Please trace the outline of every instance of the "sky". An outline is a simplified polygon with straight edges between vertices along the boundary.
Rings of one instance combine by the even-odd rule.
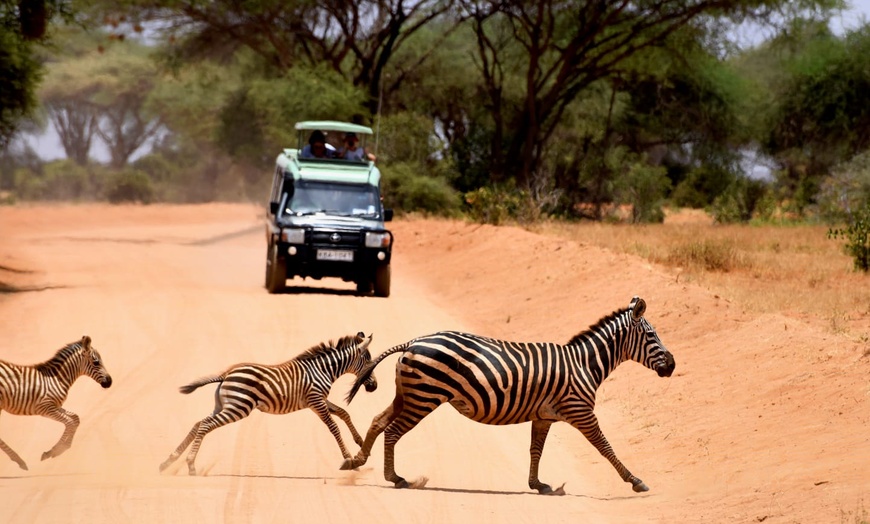
[[[832,31],[836,34],[841,35],[846,31],[857,28],[864,21],[870,20],[870,0],[847,0],[848,8],[841,15],[833,17],[831,24]],[[65,158],[65,154],[53,127],[49,125],[46,131],[43,135],[31,138],[29,142],[41,159],[50,160]],[[109,158],[106,148],[99,140],[95,140],[91,152],[91,157],[100,162],[107,162]],[[757,39],[762,40],[764,36],[749,34],[741,32],[742,36],[751,41]],[[134,157],[140,156],[143,152],[140,150]]]

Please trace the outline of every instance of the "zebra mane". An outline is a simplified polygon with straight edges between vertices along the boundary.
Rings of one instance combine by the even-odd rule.
[[[628,308],[623,308],[602,317],[594,324],[585,330],[572,337],[566,345],[574,345],[580,343],[587,337],[589,333],[593,332],[610,323],[618,317],[628,311]]]
[[[77,341],[66,345],[57,351],[53,357],[45,361],[34,366],[38,370],[46,370],[55,369],[63,365],[69,358],[77,353],[81,352],[82,348],[81,341]]]
[[[297,361],[306,361],[315,360],[324,355],[337,351],[343,350],[358,344],[356,336],[343,336],[336,342],[331,341],[318,344],[308,349],[293,359]]]

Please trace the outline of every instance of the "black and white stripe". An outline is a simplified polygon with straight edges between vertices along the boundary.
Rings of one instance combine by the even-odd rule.
[[[181,393],[187,394],[204,385],[216,382],[220,383],[215,394],[216,403],[214,412],[195,424],[176,450],[160,466],[160,471],[166,469],[192,443],[187,460],[190,475],[195,475],[195,459],[204,436],[214,429],[245,418],[255,409],[272,414],[284,414],[307,408],[313,410],[328,427],[337,442],[344,458],[351,457],[342,440],[338,426],[330,415],[335,414],[346,423],[358,445],[362,445],[362,439],[345,410],[329,401],[327,397],[335,380],[345,373],[357,374],[372,362],[368,346],[372,339],[361,332],[354,336],[344,336],[336,342],[323,343],[280,365],[240,364],[232,367],[219,375],[203,378],[180,388]],[[362,382],[368,391],[374,391],[378,384],[370,372]]]
[[[91,345],[91,338],[85,335],[81,340],[67,345],[56,352],[53,358],[39,364],[26,366],[0,361],[0,409],[16,415],[40,415],[65,424],[65,429],[60,439],[50,450],[43,453],[42,460],[58,456],[70,447],[80,421],[77,415],[62,408],[70,388],[77,378],[84,375],[90,376],[104,388],[111,387],[112,379],[103,364],[99,353]],[[26,463],[4,441],[0,440],[0,448],[24,470],[28,469]]]
[[[600,428],[593,412],[597,388],[622,361],[634,360],[664,376],[671,376],[675,367],[674,357],[663,346],[655,330],[643,316],[646,302],[635,296],[627,308],[610,314],[563,345],[548,343],[515,343],[458,332],[442,332],[416,339],[386,351],[361,373],[348,395],[349,402],[370,372],[388,355],[401,352],[396,368],[396,395],[391,405],[374,419],[361,450],[354,459],[345,461],[341,469],[353,469],[365,463],[377,437],[383,431],[385,435],[385,478],[397,487],[408,487],[408,483],[394,472],[394,449],[398,440],[441,404],[448,403],[468,418],[485,424],[502,425],[532,421],[531,458],[529,486],[541,493],[553,493],[552,488],[538,479],[538,465],[550,426],[557,421],[567,422],[580,431],[615,468],[623,480],[632,484],[634,491],[647,491],[648,487],[619,461]]]

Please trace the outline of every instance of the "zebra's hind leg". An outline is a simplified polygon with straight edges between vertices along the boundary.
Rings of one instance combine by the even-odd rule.
[[[178,459],[181,454],[189,445],[193,440],[199,427],[200,423],[198,420],[193,426],[189,433],[181,443],[159,467],[159,471],[162,472],[170,465]]]
[[[403,396],[400,390],[398,390],[392,403],[381,413],[374,418],[360,450],[354,458],[345,460],[339,469],[344,470],[349,470],[358,468],[366,463],[372,448],[377,438],[386,428],[402,411],[404,403]]]
[[[327,399],[326,402],[330,413],[337,415],[342,420],[345,422],[351,432],[355,442],[358,446],[362,447],[363,443],[363,439],[362,438],[354,426],[349,415],[346,410],[334,404]]]
[[[44,460],[58,456],[71,447],[72,441],[80,422],[79,416],[60,407],[55,407],[41,415],[64,424],[65,428],[64,432],[58,442],[49,450],[43,453],[41,460]]]
[[[544,445],[550,428],[553,422],[546,420],[535,420],[532,424],[532,433],[530,449],[530,470],[528,483],[530,488],[536,490],[541,494],[554,495],[565,495],[563,487],[559,487],[554,491],[550,485],[541,482],[538,477],[538,471]]]
[[[0,440],[0,450],[6,453],[9,458],[18,464],[19,467],[24,470],[29,470],[26,464],[15,451],[10,448],[1,438]]]
[[[421,420],[441,404],[416,404],[412,406],[406,406],[400,415],[388,425],[384,432],[385,451],[384,466],[384,476],[387,481],[393,482],[396,488],[422,488],[428,479],[423,478],[410,484],[395,472],[395,445],[401,437],[416,426]]]
[[[216,414],[210,415],[202,420],[196,429],[194,438],[186,460],[188,465],[189,475],[196,476],[195,464],[195,460],[204,437],[206,435],[213,430],[233,422],[240,420],[250,414],[250,411],[243,412],[239,416],[225,410]]]

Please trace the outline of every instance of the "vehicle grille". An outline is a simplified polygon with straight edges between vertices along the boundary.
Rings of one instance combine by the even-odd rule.
[[[311,242],[316,245],[338,247],[358,247],[362,244],[361,237],[361,233],[357,231],[314,230],[311,234]],[[337,235],[341,238],[336,241],[333,235]]]

